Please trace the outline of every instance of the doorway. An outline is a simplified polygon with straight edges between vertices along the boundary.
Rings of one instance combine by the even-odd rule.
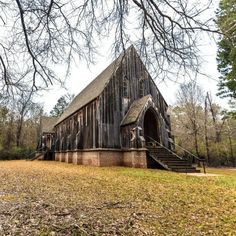
[[[151,108],[149,108],[146,112],[144,116],[144,126],[143,124],[144,130],[144,136],[147,142],[148,141],[153,141],[150,139],[154,139],[155,141],[160,142],[159,130],[159,126],[158,124],[156,112]]]
[[[151,145],[151,147],[155,147],[156,145],[156,143],[152,140],[154,140],[160,143],[160,135],[158,122],[157,118],[157,114],[155,110],[151,108],[149,108],[146,112],[144,116],[144,126],[143,124],[144,130],[144,135],[146,142],[146,146],[149,150],[149,145]],[[154,160],[149,154],[149,152],[147,152],[147,168],[162,169],[162,166],[158,165],[160,164]]]

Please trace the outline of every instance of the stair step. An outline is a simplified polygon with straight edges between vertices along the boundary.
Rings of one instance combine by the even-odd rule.
[[[196,170],[196,168],[186,167],[170,167],[171,170],[176,171],[192,171]]]
[[[183,160],[175,158],[171,157],[167,158],[168,157],[159,157],[157,156],[156,158],[162,161],[176,161],[176,162],[180,161],[180,162]]]
[[[174,169],[192,169],[192,166],[190,165],[168,165],[169,168]]]
[[[176,165],[174,165],[170,167],[172,168],[176,169],[174,168],[179,169],[183,168],[192,169],[196,169],[196,168],[190,165],[178,165],[180,166]]]
[[[188,160],[182,159],[181,159],[177,156],[176,156],[169,151],[162,147],[151,147],[153,148],[149,148],[149,153],[152,158],[163,165],[166,169],[181,173],[198,173],[201,171],[199,170],[198,170],[189,163]]]
[[[154,153],[160,156],[176,156],[176,155],[169,153],[162,153],[156,152],[158,153]],[[153,153],[152,151],[151,153]]]
[[[181,159],[175,156],[164,156],[154,155],[160,159],[165,159],[169,160],[167,159],[172,160],[180,160],[180,161],[184,159]]]
[[[159,159],[161,160],[171,164],[180,164],[178,163],[182,164],[186,164],[184,163],[189,164],[189,162],[188,161],[179,159],[180,160],[174,160],[166,159],[168,160]]]
[[[180,173],[200,173],[200,170],[196,169],[171,169],[172,171]]]
[[[157,149],[154,151],[165,153],[171,153],[165,149]]]
[[[162,162],[169,166],[191,166],[191,167],[193,166],[189,163],[183,162],[177,163],[179,162],[170,163],[172,162],[164,162],[164,161]]]

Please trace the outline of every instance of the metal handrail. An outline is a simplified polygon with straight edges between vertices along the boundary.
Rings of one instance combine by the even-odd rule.
[[[201,159],[193,154],[189,151],[178,145],[173,142],[171,142],[175,145],[181,148],[189,154],[195,158],[201,163],[202,162],[204,172],[206,175],[205,160],[206,159]],[[182,160],[184,159],[178,155],[174,152],[163,145],[157,141],[152,138],[148,136],[145,137],[147,137],[156,143],[160,146],[164,148],[171,153]]]
[[[39,151],[41,151],[45,148],[43,147],[40,148],[32,152],[26,156],[26,159],[30,159],[32,155],[38,152]]]
[[[157,141],[152,138],[148,136],[145,137],[147,137],[156,143],[160,146],[164,148],[172,154],[179,158],[179,159],[183,160],[183,158],[178,155],[174,152],[163,145]]]
[[[192,156],[196,159],[200,161],[204,160],[200,158],[189,151],[181,146],[177,144],[172,142],[175,146],[177,146],[182,149],[182,150],[186,152]]]
[[[196,159],[197,160],[198,160],[200,164],[202,162],[204,173],[206,174],[205,162],[205,158],[203,159],[200,158],[189,151],[181,146],[173,142],[172,143],[176,146],[177,146],[182,149],[182,150],[186,152]]]
[[[157,141],[152,138],[148,136],[145,137],[147,137],[156,143],[160,146],[167,150],[169,152],[174,155],[178,158],[182,160],[183,160],[183,158],[179,156],[171,150],[166,147]],[[185,167],[185,171],[187,175],[187,167]]]

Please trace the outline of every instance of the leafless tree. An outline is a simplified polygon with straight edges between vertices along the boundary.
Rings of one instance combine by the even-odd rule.
[[[32,117],[36,110],[38,114],[42,108],[41,108],[40,104],[34,102],[34,98],[35,94],[33,91],[28,92],[22,91],[21,92],[18,96],[16,96],[12,102],[13,102],[12,107],[15,111],[16,127],[16,145],[17,147],[21,146],[21,141],[24,122],[27,117]]]
[[[215,142],[218,143],[221,141],[221,135],[222,129],[224,125],[224,120],[221,122],[218,121],[219,119],[220,118],[216,115],[220,113],[216,110],[219,110],[220,108],[216,106],[217,105],[212,103],[212,99],[211,95],[207,92],[206,97],[206,101],[208,105],[212,118],[213,123],[215,131]]]
[[[209,164],[211,160],[210,159],[210,147],[209,143],[208,128],[208,107],[207,96],[205,97],[204,106],[204,133],[205,145],[206,153],[207,163]]]
[[[185,117],[185,123],[186,127],[189,131],[190,135],[193,137],[196,154],[199,156],[199,151],[198,138],[200,131],[200,127],[201,127],[199,123],[201,119],[200,118],[200,114],[202,114],[203,92],[200,86],[198,86],[194,81],[186,84],[181,85],[177,95],[177,99],[178,103],[183,109],[183,110]]]
[[[212,26],[212,20],[202,16],[211,6],[212,0],[206,0],[204,5],[194,0],[130,0],[35,0],[6,0],[0,2],[0,71],[1,75],[0,86],[5,92],[16,88],[21,90],[27,85],[36,90],[53,83],[61,77],[56,74],[57,66],[66,62],[68,73],[74,59],[81,58],[93,63],[97,40],[109,36],[113,38],[113,50],[118,53],[132,43],[136,45],[146,64],[152,65],[156,75],[175,76],[181,71],[198,70],[198,57],[197,38],[200,32],[217,32]]]

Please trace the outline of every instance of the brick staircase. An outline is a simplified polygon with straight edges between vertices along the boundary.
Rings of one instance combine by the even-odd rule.
[[[30,161],[39,160],[47,160],[48,153],[51,151],[47,148],[44,150],[42,148],[40,149],[35,151],[29,154],[26,159]]]
[[[163,147],[157,146],[149,146],[148,149],[148,155],[160,165],[165,169],[168,170],[176,172],[185,173],[198,173],[201,171],[192,166],[192,164],[187,160],[183,159],[169,150]]]

